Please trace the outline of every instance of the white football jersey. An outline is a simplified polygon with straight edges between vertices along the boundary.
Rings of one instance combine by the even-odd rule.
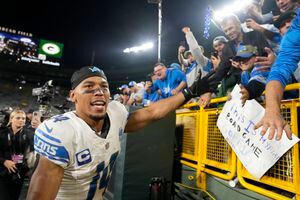
[[[56,199],[97,199],[102,199],[103,193],[108,183],[112,168],[120,150],[120,135],[123,134],[125,126],[127,122],[128,113],[125,107],[118,102],[113,101],[108,104],[107,112],[110,122],[110,127],[106,139],[102,138],[95,133],[86,122],[76,116],[74,112],[69,112],[62,115],[55,116],[41,124],[36,131],[34,139],[34,146],[36,152],[58,165],[64,168],[64,174]]]

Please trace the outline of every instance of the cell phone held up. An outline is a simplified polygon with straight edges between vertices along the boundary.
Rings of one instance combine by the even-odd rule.
[[[218,52],[216,51],[212,52],[211,51],[211,56],[213,56],[217,58],[218,58]]]
[[[32,121],[41,121],[41,113],[39,111],[35,111],[33,112]]]

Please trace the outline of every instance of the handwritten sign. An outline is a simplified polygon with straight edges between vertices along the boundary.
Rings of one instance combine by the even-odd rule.
[[[241,97],[240,88],[237,84],[231,94],[232,96],[232,100],[226,102],[218,119],[217,125],[222,134],[244,166],[254,178],[260,179],[277,161],[280,157],[299,141],[299,138],[293,135],[291,140],[288,139],[285,133],[283,133],[282,139],[278,141],[274,139],[269,141],[268,137],[269,131],[263,136],[260,135],[261,129],[254,130],[254,125],[257,124],[264,115],[265,109],[255,100],[246,101],[245,105],[242,106],[240,98]]]

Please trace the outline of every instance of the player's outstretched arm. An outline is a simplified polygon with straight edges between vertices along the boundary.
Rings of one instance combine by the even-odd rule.
[[[289,139],[292,139],[292,133],[290,128],[283,118],[280,112],[280,105],[284,89],[279,81],[271,81],[267,84],[266,89],[266,111],[264,117],[257,123],[255,127],[256,129],[262,126],[261,135],[265,135],[268,129],[269,129],[269,134],[268,139],[272,140],[276,134],[276,140],[280,140],[282,136],[283,130],[285,130],[286,134]]]
[[[158,120],[166,116],[169,112],[173,111],[182,105],[184,102],[189,100],[192,96],[191,92],[187,89],[185,89],[181,92],[174,96],[172,96],[166,99],[161,100],[152,104],[148,107],[141,109],[138,110],[130,114],[125,128],[125,132],[132,132],[140,129],[144,127],[150,123],[156,120]]]
[[[63,179],[64,170],[63,168],[55,164],[42,156],[40,156],[39,163],[34,173],[30,182],[30,185],[27,197],[27,200],[51,200],[55,199],[61,183],[62,177]]]

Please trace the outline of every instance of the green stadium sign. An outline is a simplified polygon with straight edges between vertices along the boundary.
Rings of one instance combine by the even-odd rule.
[[[54,42],[46,40],[42,40],[41,38],[39,48],[39,54],[44,54],[44,55],[53,57],[57,58],[61,58],[62,56],[63,45],[62,43]]]

